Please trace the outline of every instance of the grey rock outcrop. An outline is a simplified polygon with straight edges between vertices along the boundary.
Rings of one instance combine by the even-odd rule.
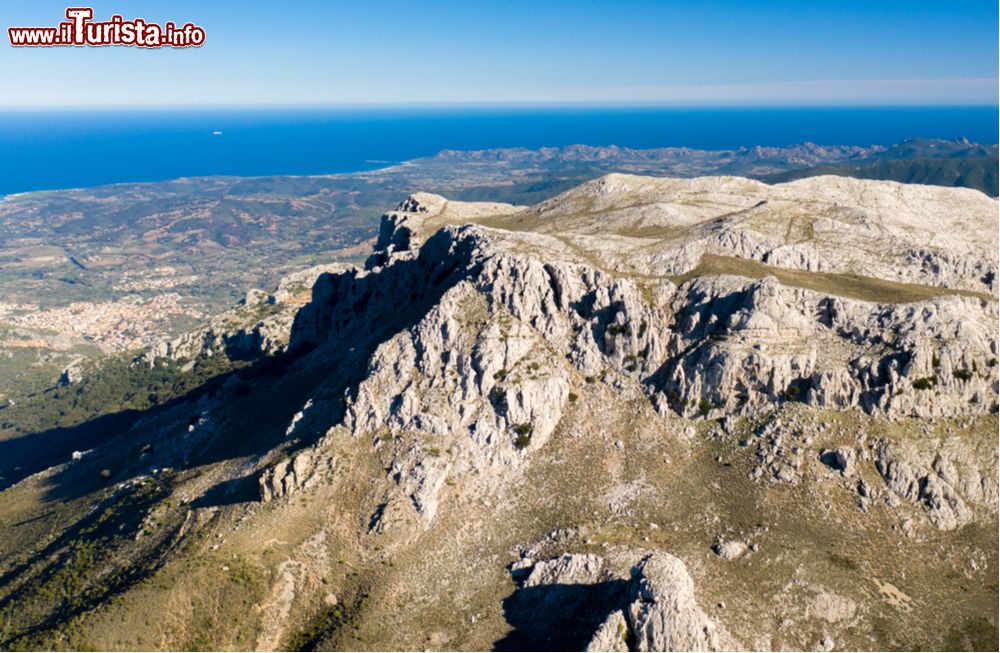
[[[941,530],[952,530],[971,522],[977,509],[993,515],[997,512],[998,491],[995,454],[986,457],[953,439],[932,447],[911,444],[894,446],[882,445],[876,452],[875,467],[890,491],[900,499],[924,507],[930,523]]]
[[[755,410],[765,405],[794,400],[818,407],[839,410],[854,408],[892,418],[905,416],[926,417],[962,414],[984,414],[995,405],[996,304],[964,297],[940,297],[913,304],[885,305],[828,296],[808,290],[784,287],[774,277],[752,282],[730,276],[695,280],[674,300],[675,329],[681,337],[675,346],[678,358],[664,370],[667,405],[691,417],[708,406],[729,412]]]
[[[542,561],[535,563],[530,573],[523,583],[523,587],[532,587],[542,585],[565,584],[592,584],[599,580],[604,564],[602,557],[591,554],[564,554],[563,556],[547,561]]]
[[[722,540],[713,545],[713,551],[719,556],[727,560],[733,560],[745,554],[749,548],[744,542],[735,540]]]
[[[311,449],[307,449],[298,453],[291,458],[280,461],[272,466],[265,469],[258,478],[258,482],[261,501],[268,502],[287,497],[298,491],[309,487],[322,480],[325,473],[332,469],[336,461],[334,457],[325,456]]]
[[[899,497],[912,503],[921,503],[927,507],[931,521],[938,527],[947,530],[954,529],[970,520],[971,512],[963,500],[954,490],[951,485],[941,480],[935,472],[901,458],[895,457],[890,452],[884,452],[876,461],[876,467],[890,490]]]
[[[697,603],[693,581],[683,561],[663,551],[644,555],[632,569],[630,578],[618,580],[625,583],[623,593],[607,595],[606,615],[584,649],[590,651],[715,651],[739,647],[723,627],[703,612]],[[522,583],[522,588],[594,586],[610,579],[618,578],[605,559],[591,554],[565,554],[557,558],[534,563],[531,572]]]
[[[636,570],[630,589],[630,603],[625,614],[634,640],[635,651],[714,651],[731,649],[737,646],[724,629],[702,611],[696,601],[693,582],[683,562],[670,554],[659,552],[646,557]]]
[[[846,476],[852,474],[855,457],[854,451],[845,447],[841,447],[834,450],[824,451],[820,454],[820,461],[829,467],[840,472]]]
[[[618,652],[629,651],[628,644],[628,625],[624,613],[620,610],[614,610],[599,627],[588,644],[585,650],[589,652],[601,652],[605,651]]]

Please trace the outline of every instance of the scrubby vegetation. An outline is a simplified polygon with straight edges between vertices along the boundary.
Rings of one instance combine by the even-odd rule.
[[[533,430],[533,425],[530,423],[522,423],[514,426],[514,431],[516,436],[514,444],[517,449],[523,449],[530,445]]]
[[[702,416],[706,416],[710,413],[714,406],[712,402],[706,398],[702,398],[699,402],[698,406],[699,412]]]
[[[188,362],[159,358],[154,365],[134,361],[131,355],[119,355],[90,366],[86,369],[80,382],[51,389],[3,411],[0,431],[13,435],[21,433],[36,433],[47,429],[71,427],[98,416],[129,410],[143,410],[203,387],[207,381],[231,371],[241,366],[222,356],[207,357],[196,361],[186,370]]]
[[[612,336],[625,335],[631,334],[631,327],[627,324],[611,323],[607,328],[607,333]]]
[[[974,374],[973,370],[966,369],[957,369],[953,370],[953,376],[958,379],[963,381],[967,381],[971,380]]]

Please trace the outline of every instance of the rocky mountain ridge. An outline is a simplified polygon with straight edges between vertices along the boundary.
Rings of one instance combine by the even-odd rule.
[[[137,496],[139,479],[147,479],[174,501],[147,509],[139,537],[101,541],[132,562],[154,556],[163,570],[136,585],[121,585],[116,605],[97,603],[74,615],[88,642],[115,644],[101,628],[145,601],[185,615],[156,578],[177,578],[186,595],[230,606],[238,595],[254,602],[233,631],[211,632],[215,645],[278,648],[588,648],[602,650],[976,646],[996,623],[997,202],[973,191],[819,177],[776,187],[738,178],[653,179],[613,174],[532,207],[454,201],[416,193],[386,215],[366,267],[322,272],[282,338],[285,364],[232,375],[213,392],[146,417],[102,449],[8,489],[8,499],[80,485],[105,469],[114,491],[78,495],[79,504]],[[6,642],[70,636],[59,602],[46,603],[45,558],[26,558],[0,603],[25,602],[49,621],[18,615]],[[231,593],[213,580],[240,564],[260,579]],[[164,356],[205,342],[203,337],[167,347]],[[123,461],[116,450],[138,446],[145,453]],[[974,595],[940,578],[968,578]],[[110,578],[91,569],[87,584]],[[250,348],[266,364],[270,349]]]

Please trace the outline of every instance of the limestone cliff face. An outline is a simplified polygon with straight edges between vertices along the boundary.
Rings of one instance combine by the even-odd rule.
[[[924,417],[963,414],[982,414],[994,409],[996,398],[996,302],[950,295],[909,304],[883,304],[842,298],[802,289],[784,287],[774,277],[755,281],[719,277],[696,280],[674,298],[675,357],[663,370],[672,407],[690,416],[698,405],[726,412],[742,412],[789,400],[832,409],[859,408],[865,412],[893,418],[905,416]]]
[[[325,347],[338,356],[360,356],[362,373],[345,399],[342,416],[329,430],[346,429],[355,437],[391,439],[397,433],[424,434],[397,455],[389,472],[427,524],[434,517],[442,484],[449,474],[472,473],[487,486],[543,446],[560,421],[576,384],[603,381],[629,395],[644,396],[661,414],[694,418],[760,414],[791,401],[832,410],[854,410],[888,419],[987,414],[997,409],[997,302],[991,295],[959,295],[951,288],[993,289],[961,266],[929,272],[892,244],[912,235],[908,216],[901,227],[868,215],[858,227],[870,241],[883,237],[888,244],[876,269],[894,278],[812,277],[809,270],[841,267],[777,257],[775,251],[741,246],[727,251],[799,268],[794,278],[779,264],[760,279],[752,265],[741,275],[740,258],[729,259],[725,273],[682,276],[701,265],[696,260],[666,276],[637,273],[622,263],[621,253],[689,248],[705,230],[749,234],[746,212],[707,217],[762,195],[787,201],[792,192],[738,179],[671,181],[663,192],[684,198],[696,193],[719,203],[718,209],[697,205],[701,223],[656,204],[620,212],[625,197],[646,198],[658,182],[613,175],[532,209],[449,202],[437,196],[414,195],[384,217],[378,246],[364,269],[322,275],[314,286],[312,302],[297,314],[291,347]],[[845,199],[849,185],[861,201],[885,202],[919,216],[928,214],[918,201],[952,192],[963,206],[997,205],[952,189],[904,189],[896,185],[830,179],[789,185],[813,198]],[[581,246],[572,233],[652,221],[656,210],[692,230],[685,239],[674,233],[661,242],[646,238],[619,239],[612,254],[604,244]],[[956,232],[943,239],[935,256],[972,256],[981,249],[974,233]],[[842,220],[845,207],[835,204],[831,215],[812,215],[809,221]],[[898,295],[896,277],[926,282]],[[786,205],[781,214],[792,232],[801,216]],[[981,214],[954,220],[972,229]],[[996,263],[985,259],[973,265],[976,274]],[[838,248],[858,234],[836,235]],[[830,246],[818,234],[808,247]],[[547,219],[567,226],[560,232]]]
[[[444,227],[422,250],[413,250],[413,223],[451,206],[439,199],[429,209],[413,198],[404,204],[413,215],[397,212],[384,217],[382,248],[373,255],[369,271],[320,280],[314,304],[300,315],[302,339],[321,343],[340,324],[358,324],[357,311],[365,312],[362,324],[406,308],[406,301],[428,293],[427,285],[446,283],[418,324],[376,352],[352,414],[352,428],[373,430],[380,424],[442,432],[469,428],[479,418],[468,402],[493,399],[492,429],[557,411],[555,403],[532,407],[537,396],[562,397],[569,371],[590,376],[612,373],[617,383],[637,382],[658,406],[689,416],[711,412],[751,411],[789,400],[826,408],[856,408],[890,417],[977,414],[994,410],[997,383],[996,300],[945,293],[905,304],[893,301],[891,288],[884,289],[888,302],[868,301],[786,284],[771,275],[756,279],[730,274],[706,275],[677,285],[674,280],[618,273],[600,260],[582,262],[577,251],[547,236],[504,232],[477,225]],[[430,391],[414,375],[435,380],[450,411],[421,419],[416,395]],[[507,378],[521,360],[532,368],[513,386]],[[404,386],[412,389],[412,401],[397,399]],[[543,421],[537,433],[542,441],[551,425]]]

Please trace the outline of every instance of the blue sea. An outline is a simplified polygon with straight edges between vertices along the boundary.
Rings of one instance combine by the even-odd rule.
[[[519,146],[533,148],[573,144],[616,145],[637,148],[684,146],[700,149],[726,149],[758,145],[781,146],[809,141],[825,145],[889,145],[911,137],[944,138],[965,137],[980,143],[998,143],[998,107],[576,108],[537,108],[178,110],[0,112],[0,194],[49,189],[84,187],[107,183],[160,180],[199,175],[305,175],[361,171],[432,154],[444,149],[477,149]]]

